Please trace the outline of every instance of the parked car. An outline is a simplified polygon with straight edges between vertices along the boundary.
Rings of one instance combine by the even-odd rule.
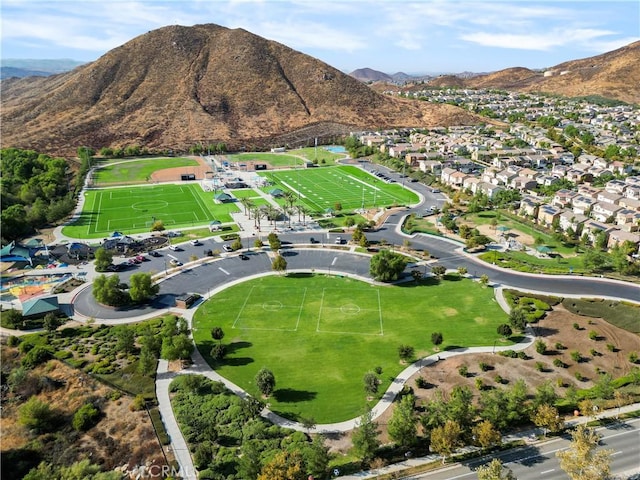
[[[224,244],[223,247],[222,247],[225,252],[233,252],[233,248],[229,245],[228,244]]]
[[[175,251],[180,251],[180,248],[178,246],[174,245],[170,245],[169,248],[170,250]]]
[[[161,257],[162,255],[158,252],[154,250],[151,250],[149,253],[150,256],[157,257]]]
[[[194,246],[199,246],[200,244],[199,240],[195,239],[190,241],[190,244]]]
[[[341,236],[337,236],[335,240],[335,244],[342,244],[343,242],[343,240]]]
[[[313,237],[310,238],[310,243],[313,244],[317,243],[317,240]]]
[[[242,260],[249,260],[249,256],[245,254],[240,254],[239,257]]]
[[[181,266],[184,264],[180,261],[175,259],[171,259],[169,264],[175,267],[176,266]]]

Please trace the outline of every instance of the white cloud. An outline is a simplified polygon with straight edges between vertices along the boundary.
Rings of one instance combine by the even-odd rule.
[[[555,29],[550,31],[544,32],[518,34],[508,33],[480,32],[463,34],[459,37],[469,42],[477,44],[486,47],[495,47],[509,49],[529,50],[548,51],[552,49],[568,45],[577,46],[586,44],[595,39],[615,33],[607,30],[587,29]]]

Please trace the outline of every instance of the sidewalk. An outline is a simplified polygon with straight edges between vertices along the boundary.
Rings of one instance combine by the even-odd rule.
[[[435,454],[417,458],[411,458],[399,463],[394,464],[381,468],[367,471],[363,471],[350,475],[340,476],[339,478],[346,480],[359,480],[376,478],[381,475],[390,474],[397,474],[402,475],[401,471],[411,468],[436,462],[441,462],[442,456]],[[640,402],[623,407],[604,411],[593,417],[573,417],[565,421],[565,428],[572,428],[578,425],[587,423],[602,418],[611,418],[621,414],[628,413],[640,410]],[[528,430],[503,436],[503,443],[518,441],[524,441],[529,444],[540,443],[550,440],[549,438],[538,441],[538,436],[543,435],[542,429],[538,428]],[[465,447],[456,453],[462,453],[480,449],[476,447]],[[452,464],[447,464],[442,468],[447,468],[452,466]]]

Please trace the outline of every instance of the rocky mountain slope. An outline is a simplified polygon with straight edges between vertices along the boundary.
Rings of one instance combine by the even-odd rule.
[[[148,32],[109,52],[96,61],[67,73],[45,78],[10,79],[2,82],[2,104],[3,146],[30,148],[49,153],[72,155],[78,146],[87,145],[95,148],[136,144],[156,149],[184,149],[199,142],[225,142],[230,149],[280,146],[285,139],[301,144],[326,135],[343,134],[355,129],[389,128],[399,126],[427,126],[479,123],[483,120],[455,107],[408,101],[378,94],[357,80],[314,58],[241,29],[229,29],[211,24],[189,27],[171,26]]]
[[[511,68],[488,74],[465,79],[458,77],[439,77],[428,83],[434,86],[449,86],[473,88],[494,88],[517,91],[547,93],[570,97],[596,95],[632,103],[640,104],[640,84],[637,79],[640,79],[640,42],[635,42],[627,46],[598,56],[565,62],[540,72],[521,67]]]

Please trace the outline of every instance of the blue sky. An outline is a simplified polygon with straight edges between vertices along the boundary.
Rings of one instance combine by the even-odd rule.
[[[504,1],[476,0],[464,2],[448,0],[173,0],[1,0],[1,58],[67,58],[84,61],[95,60],[108,51],[147,31],[173,24],[186,25],[214,23],[230,28],[242,28],[320,59],[345,72],[367,67],[389,73],[402,71],[406,73],[485,72],[511,67],[545,68],[566,61],[600,54],[640,40],[640,1]]]

